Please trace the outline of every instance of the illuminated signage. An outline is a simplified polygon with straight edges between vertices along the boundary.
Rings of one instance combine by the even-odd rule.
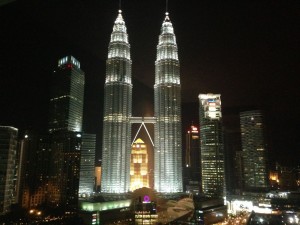
[[[149,203],[150,201],[150,197],[147,195],[145,195],[143,199],[144,204],[145,203]]]

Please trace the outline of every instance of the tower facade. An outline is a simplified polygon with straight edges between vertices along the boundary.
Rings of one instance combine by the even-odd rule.
[[[186,134],[186,139],[185,158],[184,179],[185,191],[192,191],[198,193],[200,192],[201,174],[201,167],[200,148],[200,144],[199,131],[198,127],[192,125]]]
[[[82,134],[79,132],[59,132],[51,135],[51,150],[50,173],[48,185],[48,205],[52,207],[62,207],[69,210],[76,210],[78,203],[79,186],[80,172],[80,163],[82,140]]]
[[[93,193],[95,184],[95,158],[96,140],[96,136],[97,135],[93,134],[82,133],[81,153],[80,158],[81,156],[80,163],[80,170],[79,191],[79,195],[89,195]]]
[[[50,165],[52,161],[51,155],[52,151],[51,146],[51,139],[49,135],[38,135],[28,131],[20,141],[20,149],[19,147],[20,154],[19,161],[20,159],[18,177],[20,184],[20,191],[21,197],[20,202],[23,208],[27,209],[34,208],[47,203],[47,198],[50,170]]]
[[[202,172],[202,190],[205,195],[209,197],[215,197],[220,198],[224,196],[225,188],[224,158],[223,135],[222,128],[222,124],[221,101],[220,94],[201,94],[198,96],[199,100],[199,111],[200,133],[201,162]]]
[[[263,112],[259,110],[254,110],[252,111],[246,111],[240,113],[241,138],[242,142],[243,173],[244,184],[244,188],[249,189],[267,188],[269,186],[268,181],[267,158],[267,147],[265,129],[265,124]]]
[[[140,188],[145,187],[149,187],[149,183],[148,162],[148,158],[147,147],[143,140],[139,138],[133,143],[131,152],[131,156],[130,165],[131,165],[130,170],[130,190],[133,191]]]
[[[84,82],[85,84],[84,72],[80,69],[80,65],[79,61],[72,56],[66,56],[58,61],[58,68],[53,72],[52,81],[51,94],[50,98],[49,119],[49,132],[52,133],[58,131],[65,131],[82,132],[82,118],[83,114],[84,94]]]
[[[131,70],[130,46],[128,41],[128,37],[124,20],[123,19],[121,9],[114,24],[108,49],[108,58],[106,62],[106,77],[104,89],[104,108],[103,131],[102,165],[101,191],[107,193],[124,193],[129,191],[130,187],[130,161],[131,139],[131,129],[130,118],[132,114],[132,93]]]
[[[157,55],[155,65],[155,77],[154,94],[155,106],[154,113],[156,118],[155,131],[154,164],[154,188],[159,192],[182,192],[182,155],[181,120],[181,95],[180,72],[180,67],[178,57],[178,53],[175,34],[174,33],[173,26],[169,18],[168,13],[167,13],[162,25],[157,48]]]
[[[16,157],[17,143],[18,129],[13,127],[5,126],[0,126],[0,172],[1,176],[0,183],[0,215],[3,215],[10,211],[11,204],[16,203],[16,194],[15,190],[16,186],[16,181],[15,177],[16,171]]]

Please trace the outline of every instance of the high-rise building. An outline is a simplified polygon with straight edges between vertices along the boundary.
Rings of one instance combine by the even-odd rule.
[[[10,206],[16,202],[15,195],[16,197],[16,181],[15,177],[16,173],[16,157],[17,143],[18,129],[8,126],[0,126],[0,172],[1,176],[0,183],[0,215],[3,215],[10,211]]]
[[[115,20],[108,49],[108,58],[106,62],[106,77],[104,89],[104,108],[103,131],[102,165],[101,190],[106,193],[124,193],[130,191],[130,161],[131,139],[131,129],[130,118],[132,115],[132,93],[131,70],[130,45],[129,44],[125,23],[123,19],[121,9],[119,13],[116,20]]]
[[[47,200],[48,187],[50,167],[51,157],[51,144],[49,135],[38,135],[31,132],[27,131],[22,139],[21,138],[19,150],[20,154],[19,161],[19,169],[20,195],[20,202],[22,207],[26,209],[36,208],[37,207],[46,204]]]
[[[267,150],[266,128],[265,124],[264,115],[262,111],[258,110],[254,110],[250,111],[245,111],[240,113],[241,138],[242,142],[243,162],[243,169],[244,189],[264,189],[269,187],[268,177],[267,156]]]
[[[149,183],[148,162],[148,158],[147,147],[143,140],[139,138],[133,143],[131,152],[130,169],[130,190],[133,191],[140,188],[145,187],[149,187]]]
[[[241,166],[241,157],[240,159],[241,153],[241,141],[240,130],[238,126],[236,127],[238,128],[227,128],[229,127],[224,128],[224,152],[225,168],[226,186],[226,190],[227,194],[237,194],[241,191],[242,185],[242,181],[241,177],[242,173]],[[236,118],[232,118],[231,119],[231,124],[233,120],[234,119],[236,119]],[[237,114],[237,121],[239,118]]]
[[[224,197],[225,193],[225,184],[224,161],[224,155],[223,138],[222,123],[221,102],[221,98],[220,94],[199,94],[199,111],[200,133],[201,160],[202,174],[202,190],[205,195],[209,197],[213,197],[220,198]]]
[[[80,170],[79,191],[79,195],[89,195],[93,193],[95,185],[95,159],[96,139],[96,135],[94,134],[90,134],[82,133],[81,151]]]
[[[180,69],[177,46],[173,26],[170,20],[168,13],[167,13],[162,25],[157,48],[157,56],[155,64],[155,76],[154,95],[155,107],[154,111],[156,119],[155,130],[154,165],[154,188],[159,192],[180,192],[183,190],[182,177],[182,154],[181,121],[181,94],[180,73]]]
[[[185,156],[184,181],[185,187],[185,191],[199,193],[201,189],[200,187],[201,185],[201,167],[200,148],[200,144],[199,131],[198,127],[192,125],[186,134],[186,141]]]
[[[80,69],[80,65],[79,61],[72,56],[66,56],[58,61],[58,68],[53,72],[52,81],[51,94],[50,98],[49,119],[49,132],[52,133],[56,131],[68,131],[81,132],[82,130],[83,102],[84,104],[84,82],[85,84],[84,72]]]
[[[79,132],[58,132],[52,135],[51,146],[51,151],[52,156],[50,164],[50,173],[48,187],[48,202],[51,207],[61,207],[69,210],[73,210],[77,208],[78,202],[79,189],[80,167],[81,148],[82,142],[82,134]]]

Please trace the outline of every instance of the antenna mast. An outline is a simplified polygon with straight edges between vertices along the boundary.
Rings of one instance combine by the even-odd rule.
[[[166,0],[166,13],[168,13],[168,0]]]

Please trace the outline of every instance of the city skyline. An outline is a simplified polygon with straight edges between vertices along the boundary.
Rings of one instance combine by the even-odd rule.
[[[183,119],[189,126],[193,120],[198,124],[198,110],[197,97],[199,93],[221,93],[224,114],[230,115],[232,109],[252,106],[266,109],[272,141],[272,151],[278,155],[274,158],[288,163],[299,155],[299,142],[296,136],[300,122],[297,116],[299,93],[295,77],[299,69],[295,55],[299,50],[299,36],[296,31],[297,24],[296,9],[292,2],[286,3],[279,1],[275,3],[209,3],[193,1],[186,5],[170,0],[169,8],[177,39],[181,64],[182,95],[183,107]],[[81,62],[81,66],[86,73],[87,84],[85,112],[86,123],[85,128],[89,132],[99,133],[102,128],[101,121],[103,104],[101,99],[103,94],[105,73],[105,63],[111,29],[118,6],[118,1],[106,3],[73,1],[72,3],[55,1],[51,2],[35,3],[29,1],[25,3],[15,2],[0,7],[0,13],[3,23],[3,31],[0,37],[2,49],[1,53],[0,72],[3,76],[1,84],[1,105],[5,105],[0,118],[1,124],[22,129],[39,127],[42,121],[47,122],[49,78],[54,69],[58,59],[71,54]],[[164,18],[165,1],[142,2],[136,1],[123,1],[122,8],[128,30],[130,43],[132,43],[133,79],[152,91],[154,82],[154,66],[156,47],[159,28]],[[153,99],[149,98],[147,103],[138,103],[142,109],[134,109],[137,116],[151,116]],[[283,160],[281,151],[290,156]],[[132,100],[136,102],[144,98],[139,97]],[[183,126],[184,131],[188,126]]]

